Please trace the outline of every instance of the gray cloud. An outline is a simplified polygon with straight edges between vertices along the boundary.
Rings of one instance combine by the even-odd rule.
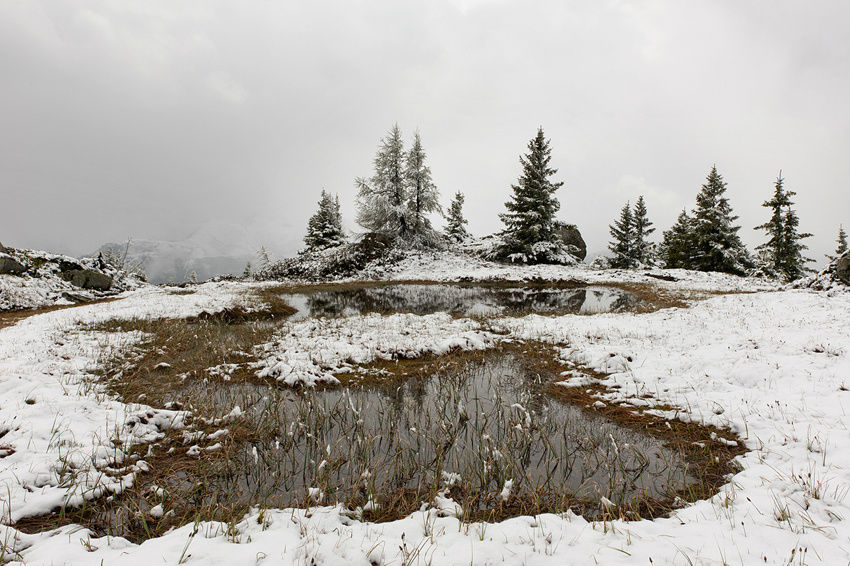
[[[123,237],[178,239],[217,224],[249,225],[249,238],[283,254],[295,251],[322,187],[340,194],[348,227],[354,226],[354,177],[369,174],[377,141],[395,121],[408,136],[418,127],[445,202],[455,190],[465,191],[472,232],[483,234],[500,229],[498,216],[519,172],[518,157],[538,125],[543,125],[554,147],[553,163],[566,184],[560,195],[563,219],[578,223],[594,251],[607,246],[607,226],[624,202],[643,194],[659,230],[670,225],[681,208],[689,206],[713,162],[729,182],[729,193],[748,245],[761,240],[751,227],[763,222],[767,213],[758,205],[768,197],[780,167],[797,197],[803,228],[816,236],[809,243],[816,258],[831,250],[839,222],[849,223],[850,93],[850,8],[843,2],[506,2],[502,1],[428,2],[197,2],[88,0],[74,3],[9,1],[0,4],[0,196],[4,205],[0,238],[4,243],[82,253]]]

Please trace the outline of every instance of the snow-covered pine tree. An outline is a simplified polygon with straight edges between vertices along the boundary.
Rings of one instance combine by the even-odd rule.
[[[835,255],[830,255],[826,254],[826,256],[830,261],[834,261],[838,257],[839,257],[848,250],[848,246],[847,235],[842,225],[840,225],[837,240],[837,247],[835,251]]]
[[[338,204],[338,199],[333,199],[330,194],[322,190],[317,212],[312,216],[308,222],[307,234],[304,239],[308,251],[316,251],[338,246],[344,242],[344,234],[342,230]]]
[[[407,201],[409,213],[411,236],[420,243],[434,242],[436,235],[432,228],[428,215],[433,212],[443,213],[439,201],[439,193],[432,179],[430,169],[425,163],[426,155],[421,143],[420,135],[417,131],[414,135],[413,144],[406,157],[405,178],[407,185]]]
[[[367,230],[384,234],[396,238],[406,238],[410,229],[410,224],[405,175],[405,154],[400,131],[396,123],[386,137],[381,140],[377,154],[374,160],[374,173],[370,179],[358,178],[354,181],[358,187],[358,205],[357,222]]]
[[[465,227],[468,222],[464,216],[462,210],[465,199],[464,193],[457,191],[449,207],[446,230],[446,234],[451,241],[458,242],[462,242],[468,238],[469,234]]]
[[[775,183],[775,190],[772,198],[761,205],[771,209],[771,217],[767,222],[754,228],[754,230],[764,230],[768,237],[767,241],[754,249],[758,252],[759,268],[766,274],[773,277],[780,277],[784,243],[784,225],[783,214],[784,208],[790,204],[790,197],[783,187],[783,180],[780,174]]]
[[[613,240],[609,243],[609,248],[612,254],[609,258],[608,265],[613,268],[630,268],[638,266],[635,256],[635,242],[636,238],[634,217],[632,211],[631,205],[628,201],[621,210],[619,219],[609,226],[609,230]]]
[[[257,262],[260,269],[264,268],[270,261],[270,257],[265,247],[261,245],[256,254],[257,256]]]
[[[755,230],[764,230],[768,238],[767,242],[756,247],[756,251],[760,251],[763,264],[761,267],[767,274],[791,281],[801,277],[807,270],[805,264],[813,260],[803,257],[802,251],[808,248],[799,241],[812,235],[798,233],[797,229],[799,222],[796,214],[792,208],[793,202],[791,198],[796,192],[784,190],[784,180],[780,173],[775,183],[774,193],[771,199],[764,202],[762,206],[771,209],[771,218],[764,224],[757,226]]]
[[[649,219],[644,197],[640,195],[635,205],[633,215],[634,235],[633,258],[636,262],[637,266],[651,266],[655,261],[653,249],[653,245],[648,240],[649,235],[655,231],[652,223]]]
[[[250,260],[249,262],[247,262],[242,275],[243,279],[250,279],[253,273],[252,268]]]
[[[674,225],[668,230],[664,232],[660,250],[660,259],[665,268],[690,268],[692,264],[694,219],[683,209]]]
[[[739,227],[732,224],[738,217],[733,215],[731,205],[725,195],[727,185],[722,177],[713,166],[701,191],[697,196],[693,225],[693,255],[689,268],[701,271],[716,271],[744,275],[753,264],[746,249],[738,234]]]
[[[516,185],[512,185],[513,193],[510,200],[505,205],[508,212],[499,215],[506,228],[501,232],[503,242],[496,255],[513,261],[527,263],[570,263],[575,261],[556,232],[555,213],[561,208],[554,194],[563,184],[549,179],[558,171],[549,166],[551,158],[551,149],[541,126],[536,135],[528,144],[528,153],[519,159],[524,170]]]
[[[781,266],[782,273],[788,281],[794,281],[813,271],[806,266],[806,264],[815,261],[803,255],[804,250],[808,249],[808,246],[802,243],[802,240],[814,236],[810,233],[801,233],[798,231],[799,225],[799,217],[790,204],[785,210],[783,218],[785,230],[785,237],[783,259]],[[790,191],[790,195],[796,194]]]
[[[334,224],[339,230],[339,232],[342,237],[343,241],[345,240],[344,232],[342,226],[342,222],[341,207],[338,193],[336,194],[334,200],[333,212]]]

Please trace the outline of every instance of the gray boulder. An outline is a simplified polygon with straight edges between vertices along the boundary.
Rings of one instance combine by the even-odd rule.
[[[838,279],[847,285],[850,285],[850,252],[846,252],[835,261],[835,270],[834,272]]]
[[[4,253],[0,252],[0,274],[13,274],[15,275],[23,273],[26,269],[26,267],[11,256]]]
[[[63,292],[61,295],[63,298],[77,304],[80,304],[92,302],[91,298],[86,296],[74,293]]]
[[[850,287],[850,250],[832,260],[826,269],[815,275],[794,282],[793,286],[799,288],[811,288],[817,290],[824,290],[829,291],[842,288],[846,286]]]
[[[111,277],[97,271],[89,269],[76,269],[63,272],[63,278],[67,281],[76,286],[85,289],[100,291],[106,291],[112,286],[113,280]]]
[[[82,265],[74,261],[70,261],[62,259],[58,260],[59,270],[63,273],[74,271],[78,271],[83,270]]]
[[[581,234],[576,225],[570,224],[559,224],[555,231],[561,238],[564,243],[569,246],[574,246],[575,250],[573,253],[578,260],[582,261],[586,258],[587,252],[587,246]]]

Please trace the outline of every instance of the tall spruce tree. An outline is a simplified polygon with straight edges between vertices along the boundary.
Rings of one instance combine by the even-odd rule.
[[[469,234],[465,227],[468,222],[464,216],[462,210],[465,199],[464,194],[458,191],[455,195],[449,207],[446,230],[446,234],[449,239],[455,242],[462,242],[468,238]]]
[[[733,215],[731,206],[725,194],[727,186],[723,178],[713,166],[696,200],[693,225],[693,255],[690,268],[695,270],[724,272],[742,275],[753,265],[746,249],[737,232],[741,227],[732,225],[738,217]]]
[[[768,237],[768,241],[754,248],[759,252],[760,267],[770,276],[777,277],[781,274],[781,266],[783,259],[785,238],[784,209],[790,205],[790,195],[783,189],[783,180],[781,175],[776,179],[774,194],[772,198],[761,205],[771,209],[771,216],[767,223],[754,227],[755,230],[764,230]]]
[[[369,231],[382,233],[392,237],[406,238],[410,229],[410,213],[408,207],[405,172],[405,154],[400,129],[396,123],[386,137],[381,140],[377,154],[374,160],[374,174],[369,179],[357,178],[355,182],[358,188],[358,205],[357,222]]]
[[[609,231],[613,239],[609,244],[609,248],[612,254],[609,258],[609,266],[615,268],[632,268],[637,266],[635,255],[636,232],[635,227],[635,221],[630,203],[628,201],[621,210],[619,219],[609,226]]]
[[[404,175],[407,186],[407,203],[409,222],[409,229],[414,237],[420,240],[430,240],[434,236],[428,214],[435,212],[442,212],[439,202],[439,193],[432,180],[430,168],[425,164],[426,155],[421,143],[420,135],[417,131],[414,135],[413,145],[407,155]]]
[[[637,266],[648,266],[653,264],[654,260],[653,245],[648,239],[649,235],[656,231],[648,217],[648,213],[643,195],[640,195],[635,205],[633,215],[634,233],[633,257],[636,262]]]
[[[694,228],[694,219],[683,209],[674,225],[668,230],[664,232],[660,250],[660,259],[665,268],[690,268],[692,264]]]
[[[304,239],[308,251],[316,251],[341,245],[345,239],[341,224],[341,217],[338,197],[335,199],[323,189],[318,205],[318,211],[312,216],[308,222],[307,234]]]
[[[784,254],[782,266],[782,272],[788,281],[793,281],[803,277],[806,273],[814,271],[806,266],[806,264],[815,261],[803,255],[804,250],[808,249],[808,246],[802,243],[802,239],[812,237],[812,233],[802,233],[798,231],[799,225],[799,218],[795,210],[789,205],[785,211],[783,219],[785,227],[785,231]]]
[[[551,149],[541,126],[536,135],[528,144],[528,153],[520,158],[523,171],[516,184],[512,185],[513,193],[510,200],[505,205],[508,212],[499,215],[505,227],[501,234],[503,242],[496,254],[512,261],[526,263],[538,263],[549,262],[568,263],[575,260],[567,252],[566,247],[556,231],[555,215],[560,206],[555,193],[564,183],[550,180],[557,170],[550,167]]]
[[[767,242],[756,247],[761,253],[762,268],[767,274],[791,281],[799,278],[807,271],[805,264],[813,260],[804,257],[802,253],[807,247],[800,241],[812,235],[796,231],[800,221],[792,208],[793,202],[790,198],[797,193],[785,190],[781,171],[775,183],[774,193],[771,199],[764,202],[762,206],[771,209],[771,218],[764,224],[757,226],[755,230],[764,230],[768,238]]]
[[[842,225],[840,225],[837,240],[837,247],[835,251],[835,255],[831,255],[827,254],[826,256],[830,261],[834,261],[838,257],[845,253],[848,249],[847,235]]]

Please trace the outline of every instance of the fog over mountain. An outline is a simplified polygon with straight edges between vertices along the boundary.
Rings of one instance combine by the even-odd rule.
[[[127,263],[141,265],[149,281],[156,283],[182,282],[188,280],[194,274],[201,281],[220,274],[242,274],[247,263],[255,261],[257,251],[262,244],[263,238],[251,233],[246,227],[234,224],[216,224],[203,225],[187,239],[176,241],[170,241],[139,239],[130,238],[129,241],[105,243],[98,251],[106,251],[109,247],[126,259]]]
[[[693,200],[713,163],[725,178],[744,241],[751,248],[764,240],[753,228],[769,217],[762,207],[780,170],[796,196],[802,231],[812,232],[810,256],[820,260],[833,249],[839,223],[850,225],[850,114],[846,108],[850,95],[850,5],[840,1],[787,1],[511,2],[499,0],[273,2],[224,2],[12,0],[0,3],[0,180],[0,241],[7,245],[47,249],[79,255],[132,238],[155,272],[178,274],[190,265],[213,272],[250,258],[261,243],[279,257],[296,252],[322,189],[339,194],[347,229],[355,231],[355,176],[370,176],[377,142],[397,121],[408,144],[418,128],[445,206],[455,191],[464,191],[471,232],[481,236],[502,229],[498,217],[521,170],[517,159],[540,124],[553,144],[552,164],[563,182],[559,217],[580,227],[593,257],[608,246],[608,226],[625,202],[644,195],[658,237]]]

